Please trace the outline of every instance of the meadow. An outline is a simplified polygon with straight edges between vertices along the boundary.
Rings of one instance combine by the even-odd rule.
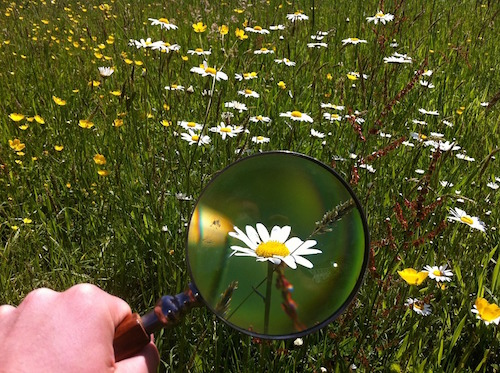
[[[358,296],[341,316],[326,327],[299,340],[267,341],[246,336],[221,323],[206,307],[193,310],[178,327],[155,335],[162,360],[160,372],[252,372],[266,371],[348,372],[500,372],[500,299],[499,202],[500,96],[498,2],[485,0],[373,1],[210,1],[178,0],[127,2],[122,0],[65,2],[59,0],[1,1],[0,13],[0,303],[18,304],[32,289],[43,286],[58,290],[87,281],[125,299],[137,313],[150,310],[161,295],[181,293],[189,282],[185,259],[186,227],[200,192],[217,172],[244,156],[272,150],[288,150],[309,155],[334,168],[351,186],[364,208],[370,232],[369,264]]]

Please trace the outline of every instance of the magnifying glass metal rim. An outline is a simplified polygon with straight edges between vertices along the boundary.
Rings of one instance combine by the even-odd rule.
[[[203,294],[199,293],[201,300],[221,321],[244,334],[263,339],[277,340],[297,338],[314,332],[324,327],[339,317],[342,313],[349,305],[355,297],[364,279],[369,258],[369,231],[365,215],[362,207],[358,199],[349,184],[333,169],[313,157],[300,153],[289,151],[277,150],[275,151],[269,151],[250,155],[235,161],[218,172],[208,183],[203,189],[197,199],[189,222],[186,238],[186,246],[185,244],[187,266],[190,277],[194,284],[196,284],[189,260],[189,234],[191,226],[191,221],[198,205],[205,193],[209,188],[225,171],[242,163],[257,157],[277,155],[300,157],[322,167],[328,172],[332,174],[339,180],[355,202],[356,207],[360,214],[362,224],[365,235],[365,247],[362,266],[358,278],[349,295],[341,306],[331,315],[323,321],[304,330],[288,334],[281,334],[277,335],[258,333],[241,327],[227,320],[215,311],[215,309],[203,298]]]

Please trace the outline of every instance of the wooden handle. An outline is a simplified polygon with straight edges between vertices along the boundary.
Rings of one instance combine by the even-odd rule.
[[[143,325],[140,315],[135,313],[126,317],[118,326],[115,331],[115,335],[113,343],[115,354],[115,360],[118,361],[125,359],[134,355],[141,351],[151,340],[151,336],[146,331]]]

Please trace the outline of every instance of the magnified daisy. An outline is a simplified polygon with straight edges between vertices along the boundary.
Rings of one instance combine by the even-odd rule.
[[[257,223],[255,227],[247,225],[244,232],[235,226],[233,232],[229,232],[229,236],[238,239],[244,243],[246,247],[234,245],[230,246],[233,251],[230,255],[255,257],[257,261],[268,261],[278,266],[282,261],[293,269],[297,269],[297,263],[307,268],[313,268],[313,264],[302,256],[322,253],[322,251],[317,249],[311,248],[318,243],[314,240],[303,241],[297,237],[290,237],[291,230],[291,226],[274,226],[269,233],[268,229],[261,223]]]
[[[468,215],[465,211],[459,208],[455,207],[450,209],[450,216],[448,216],[448,220],[453,221],[457,221],[465,224],[471,227],[479,230],[485,232],[486,228],[485,224],[477,217],[473,217]]]
[[[485,324],[488,325],[491,323],[498,325],[500,322],[500,307],[495,304],[490,304],[485,298],[478,297],[471,311],[477,315],[477,319],[483,320]]]
[[[453,275],[452,271],[448,269],[446,264],[442,266],[432,266],[428,265],[424,266],[424,271],[427,271],[428,273],[429,278],[433,279],[437,282],[446,282],[444,281],[450,282]]]
[[[427,316],[431,314],[432,313],[430,304],[428,304],[415,298],[408,298],[406,302],[405,301],[405,306],[409,307],[418,314],[423,316]]]
[[[287,117],[295,121],[304,121],[312,123],[314,121],[313,120],[308,114],[302,113],[299,111],[287,111],[289,112],[281,113],[280,112],[280,117]]]

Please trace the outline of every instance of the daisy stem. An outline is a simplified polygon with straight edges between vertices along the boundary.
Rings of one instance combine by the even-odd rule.
[[[274,268],[274,265],[270,262],[268,262],[267,287],[266,285],[266,289],[265,305],[264,324],[264,334],[268,334],[269,320],[270,310],[271,300],[272,280]]]

